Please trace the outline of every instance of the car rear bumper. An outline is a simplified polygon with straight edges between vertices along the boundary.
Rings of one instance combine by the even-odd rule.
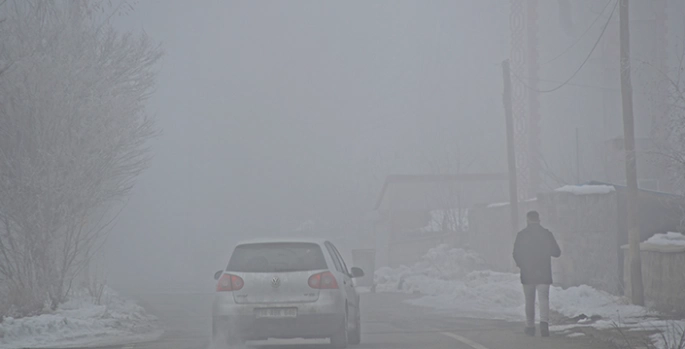
[[[304,303],[252,304],[236,304],[230,292],[216,294],[213,309],[214,333],[223,333],[229,336],[238,337],[244,340],[251,340],[273,338],[322,338],[329,337],[341,328],[344,324],[346,314],[345,301],[338,290],[321,291],[317,301]],[[255,315],[255,311],[260,308],[297,308],[297,317],[291,318],[259,318]]]
[[[345,319],[344,315],[336,314],[308,314],[289,319],[274,319],[256,318],[253,316],[236,316],[232,317],[220,316],[213,319],[216,332],[223,333],[230,337],[236,337],[246,340],[256,340],[272,338],[324,338],[333,335],[343,324]]]

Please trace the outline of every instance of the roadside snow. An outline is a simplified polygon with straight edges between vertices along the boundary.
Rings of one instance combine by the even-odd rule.
[[[0,348],[56,348],[61,347],[121,345],[136,342],[149,341],[159,338],[163,332],[156,326],[156,318],[146,313],[143,308],[123,298],[111,289],[106,289],[102,297],[103,305],[94,305],[91,298],[85,290],[74,294],[69,301],[59,306],[57,310],[52,313],[18,319],[6,318],[0,324]]]
[[[685,235],[675,232],[669,232],[665,234],[656,234],[648,239],[646,243],[663,246],[685,246]]]
[[[563,192],[570,193],[576,195],[608,194],[615,191],[615,187],[608,185],[567,185],[556,189],[555,188],[555,192]]]
[[[583,337],[585,336],[585,334],[581,332],[573,332],[575,333],[568,334],[566,337],[570,338]]]
[[[423,296],[406,301],[410,304],[428,307],[465,317],[474,317],[518,321],[525,319],[523,292],[521,288],[519,274],[489,271],[485,263],[476,253],[459,249],[452,249],[444,244],[430,250],[420,261],[411,267],[403,266],[394,269],[385,267],[378,270],[375,275],[376,292],[398,292],[418,294]],[[553,331],[561,331],[580,326],[590,326],[600,329],[613,328],[618,325],[630,329],[648,329],[665,331],[667,338],[675,338],[682,334],[685,322],[664,321],[656,318],[659,314],[646,308],[629,304],[627,299],[584,285],[564,289],[553,286],[550,291],[550,309],[570,319],[577,319],[577,323],[552,326]],[[653,335],[652,340],[664,348],[660,335]]]

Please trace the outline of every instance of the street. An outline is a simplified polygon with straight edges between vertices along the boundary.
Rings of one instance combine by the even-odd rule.
[[[362,294],[363,315],[362,320],[362,344],[352,348],[367,349],[413,349],[417,348],[446,349],[535,349],[539,348],[572,349],[588,348],[595,349],[610,349],[611,345],[586,337],[568,338],[553,334],[550,338],[532,337],[525,336],[522,331],[522,324],[496,320],[473,319],[441,315],[434,310],[408,305],[402,302],[410,296],[399,294],[377,293]],[[147,310],[158,316],[166,332],[160,339],[154,342],[115,347],[125,349],[210,349],[210,338],[211,320],[210,313],[212,294],[196,294],[150,294],[134,296]],[[308,348],[315,349],[326,348],[327,341],[311,341],[289,340],[248,343],[253,346],[273,349]]]

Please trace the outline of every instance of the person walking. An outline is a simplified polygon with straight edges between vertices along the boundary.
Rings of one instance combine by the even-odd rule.
[[[520,276],[525,298],[526,325],[525,333],[530,336],[535,336],[535,313],[536,292],[538,296],[540,319],[540,332],[543,337],[549,337],[549,290],[552,283],[551,257],[560,257],[561,251],[552,233],[540,224],[540,217],[538,211],[529,211],[527,215],[527,227],[517,234],[514,245],[513,256],[517,266],[521,271]]]

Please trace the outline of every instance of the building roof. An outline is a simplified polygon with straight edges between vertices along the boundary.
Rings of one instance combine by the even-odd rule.
[[[647,193],[653,195],[671,199],[684,200],[685,196],[677,194],[664,192],[645,189],[639,188],[639,192]],[[627,186],[610,183],[606,182],[596,181],[592,180],[584,184],[587,185],[605,185],[614,186],[618,192],[618,190],[623,190],[627,189]]]
[[[265,237],[261,238],[257,238],[240,241],[236,246],[249,244],[270,243],[309,243],[313,244],[322,245],[328,240],[323,238],[301,237],[274,237],[272,238]]]
[[[445,201],[453,198],[446,197],[459,191],[463,193],[468,192],[469,188],[460,185],[466,182],[476,183],[481,182],[499,182],[506,183],[509,176],[505,173],[472,173],[470,174],[452,174],[434,175],[430,174],[414,175],[391,175],[387,176],[376,203],[374,210],[395,209],[424,209],[428,210],[449,208],[450,206]],[[468,186],[476,189],[478,185]],[[489,200],[483,197],[484,202]],[[475,192],[469,196],[474,197]]]

